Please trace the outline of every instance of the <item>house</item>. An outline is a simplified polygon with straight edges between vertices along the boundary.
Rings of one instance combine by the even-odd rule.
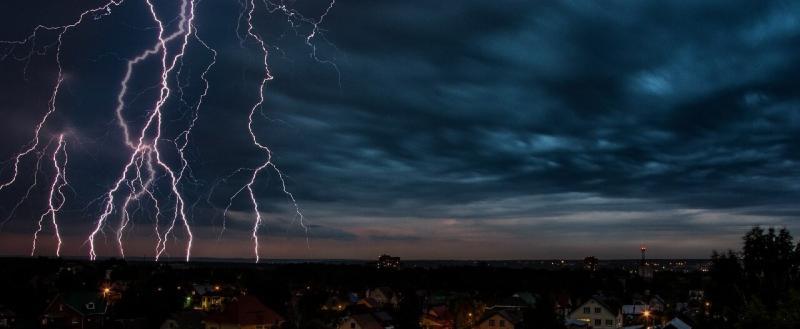
[[[533,307],[535,303],[535,299],[531,294],[524,295],[529,299],[527,300],[523,298],[518,294],[514,294],[513,296],[499,300],[492,306],[488,307],[488,309],[493,310],[513,310],[518,311],[526,308]]]
[[[440,305],[438,306],[432,307],[426,310],[422,316],[420,322],[421,329],[455,329],[455,318],[445,305]]]
[[[339,324],[338,329],[394,329],[393,320],[386,312],[377,312],[375,313],[365,313],[352,315],[347,317]]]
[[[535,307],[536,305],[537,300],[537,296],[529,292],[517,292],[512,295],[513,298],[518,298],[525,302],[529,307]]]
[[[161,325],[160,329],[204,329],[205,327],[203,321],[206,317],[205,313],[197,310],[191,310],[170,315]]]
[[[373,298],[364,298],[360,300],[359,300],[356,305],[366,309],[372,309],[380,307],[381,305],[378,301]]]
[[[660,296],[656,295],[655,295],[650,298],[649,304],[649,308],[651,311],[658,312],[664,312],[666,308],[667,304]]]
[[[277,329],[285,322],[284,318],[252,296],[239,296],[234,298],[224,306],[224,310],[220,313],[212,314],[207,317],[203,322],[206,329]]]
[[[570,296],[565,293],[560,293],[555,298],[555,310],[556,314],[563,318],[567,318],[569,314],[573,309],[573,305]]]
[[[342,298],[338,296],[332,296],[325,301],[321,308],[324,311],[334,311],[339,312],[343,311],[351,305],[350,301],[346,298]]]
[[[612,301],[601,296],[594,296],[569,313],[567,320],[579,321],[587,323],[593,328],[621,328],[623,323],[623,318],[621,308]]]
[[[679,317],[675,317],[669,322],[664,326],[664,329],[692,329],[695,327],[692,322],[687,319]]]
[[[48,328],[98,328],[103,327],[108,306],[107,302],[103,299],[101,294],[94,292],[75,292],[77,293],[61,294],[57,295],[50,303],[45,310],[41,320],[43,327]]]
[[[379,306],[385,306],[389,305],[395,308],[399,303],[399,298],[395,292],[391,288],[387,287],[379,287],[374,289],[366,291],[366,298],[372,298],[377,302]]]
[[[478,320],[475,326],[476,329],[518,329],[522,328],[523,320],[521,313],[516,311],[508,310],[495,311],[491,310],[486,312],[480,320]]]
[[[199,304],[194,308],[208,312],[213,311],[221,311],[225,303],[239,294],[238,290],[231,286],[216,284],[217,285],[205,284],[192,284],[192,296],[199,296]]]
[[[622,306],[622,310],[623,316],[628,317],[637,317],[642,315],[646,311],[650,311],[650,306],[641,301],[636,301],[632,304],[627,304]]]

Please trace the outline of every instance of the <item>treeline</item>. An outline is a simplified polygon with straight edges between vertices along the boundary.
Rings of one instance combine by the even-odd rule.
[[[800,245],[796,244],[787,228],[777,229],[771,227],[765,230],[757,225],[744,235],[742,251],[730,251],[723,253],[714,252],[712,256],[713,265],[706,295],[709,302],[706,312],[699,316],[703,328],[800,328]]]

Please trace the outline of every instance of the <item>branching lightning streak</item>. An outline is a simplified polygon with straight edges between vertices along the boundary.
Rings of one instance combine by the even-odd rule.
[[[61,53],[63,37],[66,32],[71,29],[80,26],[86,17],[91,14],[100,16],[95,16],[96,19],[110,14],[112,6],[119,6],[123,0],[111,0],[103,6],[85,11],[81,13],[77,20],[70,24],[59,26],[49,26],[39,25],[34,29],[33,33],[23,40],[17,41],[2,41],[1,44],[23,45],[32,40],[35,42],[37,38],[37,33],[41,30],[60,30],[57,35],[56,60],[58,68],[57,79],[50,98],[47,111],[35,127],[33,139],[14,158],[13,163],[12,176],[5,182],[0,185],[0,191],[15,183],[19,172],[19,166],[21,159],[33,152],[38,148],[40,141],[41,131],[47,122],[49,118],[56,110],[56,100],[61,86],[64,79],[61,61]],[[32,47],[31,52],[36,51]]]
[[[125,257],[125,232],[144,201],[152,205],[155,210],[154,230],[156,235],[155,256],[156,262],[166,253],[168,240],[178,225],[182,225],[186,235],[185,260],[190,261],[194,236],[190,226],[187,205],[182,188],[185,180],[195,181],[186,153],[203,104],[210,88],[208,74],[217,62],[217,52],[198,35],[195,25],[195,9],[200,0],[179,0],[179,15],[174,19],[163,19],[153,0],[143,0],[158,31],[156,39],[139,53],[127,60],[125,73],[119,82],[114,112],[128,155],[117,178],[101,196],[90,203],[101,201],[100,211],[86,240],[89,247],[88,254],[91,260],[97,260],[96,237],[103,232],[113,214],[120,216],[115,232],[117,248],[121,257]],[[11,175],[4,179],[0,178],[0,192],[18,182],[22,162],[32,154],[36,154],[36,166],[32,182],[27,188],[23,197],[13,207],[0,228],[13,217],[18,207],[26,201],[38,183],[41,159],[46,154],[51,154],[55,171],[50,188],[46,211],[39,217],[38,228],[34,234],[31,255],[35,255],[39,234],[44,230],[44,222],[49,216],[57,242],[56,255],[60,256],[62,243],[57,214],[67,201],[63,188],[70,186],[65,175],[68,160],[66,133],[59,133],[55,149],[50,153],[51,144],[41,145],[50,120],[57,111],[57,102],[65,77],[62,65],[62,47],[65,34],[81,25],[90,18],[96,20],[111,15],[112,9],[122,5],[125,0],[110,0],[101,6],[83,11],[72,23],[57,26],[37,25],[29,35],[22,40],[0,41],[0,46],[9,46],[8,51],[0,54],[0,61],[10,56],[25,63],[23,73],[26,78],[32,56],[48,54],[48,49],[54,48],[57,77],[48,98],[46,111],[36,123],[32,139],[10,158]],[[294,217],[306,231],[306,241],[308,245],[308,229],[304,222],[304,216],[293,194],[287,189],[286,176],[274,163],[272,150],[257,138],[255,130],[255,116],[264,106],[266,84],[273,79],[269,65],[269,47],[254,25],[256,0],[240,0],[243,8],[237,21],[236,36],[243,48],[248,38],[255,40],[262,54],[264,75],[259,84],[258,99],[249,109],[247,131],[253,144],[266,158],[255,168],[239,168],[227,178],[246,171],[250,179],[232,195],[223,215],[223,233],[225,229],[225,218],[235,198],[246,190],[255,218],[251,233],[256,263],[260,261],[258,232],[263,220],[256,194],[255,184],[263,171],[273,171],[279,180],[281,190],[294,208]],[[129,85],[139,64],[157,56],[160,63],[160,78],[157,85],[158,95],[142,119],[142,123],[133,123],[126,118],[126,112],[130,107]],[[182,84],[181,74],[190,39],[201,46],[212,56],[200,75],[203,87],[193,106],[184,97],[184,89],[190,83]],[[304,36],[306,45],[311,49],[310,56],[318,62],[330,65],[339,73],[338,67],[332,61],[319,58],[314,40],[320,32],[320,25],[336,3],[332,0],[319,19],[310,19],[281,3],[276,5],[268,0],[261,0],[269,13],[283,13],[295,31],[298,23],[311,25],[311,31]],[[185,128],[172,137],[164,131],[166,104],[176,98],[192,112]],[[37,41],[45,31],[55,34],[55,42],[43,45]],[[164,141],[170,142],[168,151],[178,155],[173,165],[162,152],[166,151]],[[15,56],[18,47],[31,47],[25,56]],[[239,34],[241,21],[247,24],[246,33]],[[163,177],[169,192],[156,187],[161,186]],[[162,194],[166,194],[168,205],[164,206]],[[161,222],[161,217],[169,217]]]
[[[62,241],[59,228],[56,217],[58,212],[67,201],[62,189],[69,184],[66,178],[66,167],[68,163],[68,158],[66,148],[66,142],[62,133],[58,139],[58,144],[52,155],[53,166],[55,171],[52,184],[51,183],[48,200],[48,209],[40,217],[38,223],[38,228],[34,234],[31,256],[35,255],[38,235],[43,230],[43,222],[46,217],[50,216],[57,242],[56,252],[56,256],[60,256]],[[59,154],[62,154],[62,161],[59,163]]]
[[[179,31],[175,33],[165,37],[165,26],[151,0],[146,0],[151,16],[158,26],[158,42],[155,46],[138,57],[129,62],[129,70],[126,74],[126,79],[122,81],[123,90],[118,98],[118,119],[122,118],[120,112],[125,103],[120,101],[123,97],[126,89],[132,66],[150,55],[155,51],[161,53],[161,85],[159,98],[141,130],[136,144],[132,143],[127,135],[129,130],[123,119],[119,121],[126,135],[126,143],[132,148],[132,153],[119,178],[112,188],[106,193],[104,210],[97,221],[95,228],[89,236],[89,242],[90,248],[89,255],[92,260],[96,259],[95,242],[95,237],[102,229],[107,219],[114,211],[114,196],[126,181],[139,179],[141,175],[140,166],[136,166],[138,157],[143,157],[147,154],[148,160],[154,161],[169,176],[171,192],[175,198],[176,202],[172,219],[167,230],[159,237],[155,259],[158,260],[165,251],[168,237],[175,227],[176,221],[180,219],[186,230],[188,240],[185,253],[186,262],[190,260],[193,235],[185,211],[185,203],[179,188],[178,177],[175,172],[162,158],[159,149],[159,143],[162,133],[162,108],[169,98],[171,91],[168,77],[185,53],[189,38],[192,34],[195,1],[181,1]],[[123,220],[117,233],[120,252],[124,256],[121,238],[127,223],[127,214],[125,209],[130,201],[141,196],[136,193],[134,188],[129,188],[123,210]],[[178,52],[169,60],[169,52],[168,43],[181,35],[183,36]],[[155,130],[151,145],[147,143],[148,130]],[[129,179],[128,174],[133,168],[134,176]]]

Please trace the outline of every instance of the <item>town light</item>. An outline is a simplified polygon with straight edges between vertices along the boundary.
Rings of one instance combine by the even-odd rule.
[[[644,318],[645,317],[649,317],[651,315],[649,310],[645,310],[643,313]]]

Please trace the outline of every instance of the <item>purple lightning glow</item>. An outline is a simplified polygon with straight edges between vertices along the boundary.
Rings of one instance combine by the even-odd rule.
[[[34,234],[31,256],[35,255],[38,235],[43,229],[43,222],[46,217],[50,216],[57,244],[55,252],[56,256],[60,256],[62,241],[56,216],[66,202],[66,197],[63,190],[68,184],[66,177],[66,169],[68,162],[68,157],[66,147],[66,141],[62,133],[58,139],[57,146],[52,155],[52,161],[55,172],[49,193],[47,211],[41,215],[38,222],[38,228]],[[59,161],[59,154],[61,154],[61,161]]]
[[[204,100],[212,87],[207,75],[217,62],[218,52],[199,36],[195,23],[197,6],[200,0],[180,0],[177,17],[167,17],[152,0],[143,0],[152,22],[157,28],[157,37],[139,53],[126,61],[124,74],[120,80],[114,111],[115,121],[125,145],[122,149],[128,154],[115,181],[98,199],[102,205],[86,239],[89,258],[95,261],[98,257],[97,240],[115,216],[119,216],[114,235],[119,256],[125,257],[125,236],[143,202],[154,208],[155,258],[156,262],[165,255],[168,242],[180,225],[183,229],[185,238],[184,259],[190,261],[194,239],[183,188],[185,177],[191,178],[190,162],[186,154],[190,145],[191,135],[198,122]],[[5,219],[3,225],[11,219],[19,206],[28,200],[32,190],[37,187],[41,161],[44,155],[50,153],[55,172],[50,187],[46,211],[39,217],[38,228],[34,233],[32,255],[36,253],[37,240],[44,227],[44,221],[49,217],[57,241],[56,256],[60,256],[62,243],[57,215],[67,201],[63,189],[69,186],[66,177],[68,159],[66,147],[68,134],[58,133],[56,149],[49,153],[50,144],[43,146],[41,141],[47,133],[49,120],[57,111],[58,96],[65,79],[62,67],[63,36],[90,19],[98,20],[111,15],[113,9],[120,8],[125,0],[110,0],[102,6],[84,11],[70,24],[58,26],[39,25],[24,40],[0,41],[7,50],[0,58],[4,60],[21,47],[30,47],[30,51],[18,60],[24,60],[26,73],[31,56],[47,54],[47,46],[41,51],[36,48],[42,31],[53,31],[57,33],[54,45],[57,74],[46,111],[34,127],[33,138],[11,158],[11,175],[0,182],[0,192],[16,183],[21,171],[20,163],[27,157],[36,155],[36,163],[33,181]],[[266,84],[273,79],[269,65],[269,46],[256,28],[254,21],[258,7],[255,0],[244,0],[237,26],[236,34],[243,49],[248,39],[254,40],[262,57],[263,77],[258,84],[258,100],[249,108],[247,130],[251,141],[265,158],[256,168],[241,167],[227,177],[243,172],[249,172],[248,181],[232,195],[223,215],[226,216],[233,201],[242,191],[247,191],[254,218],[251,234],[255,261],[260,261],[259,228],[264,222],[255,187],[261,173],[268,169],[276,174],[282,191],[294,210],[294,217],[306,232],[306,241],[308,245],[308,229],[302,212],[294,196],[287,188],[285,174],[273,163],[273,151],[257,137],[254,126],[256,113],[260,112],[265,102]],[[157,57],[159,63],[158,96],[149,107],[139,127],[128,119],[130,83],[144,62]],[[284,4],[262,0],[266,12],[283,14],[296,33],[298,24],[308,24],[311,28],[309,33],[303,36],[304,42],[310,49],[310,56],[318,62],[330,65],[339,73],[338,67],[332,61],[319,58],[314,40],[320,33],[319,26],[335,5],[333,0],[316,20],[308,18]],[[180,78],[189,43],[196,43],[211,56],[199,77],[203,85],[201,92],[193,106],[185,99]],[[177,93],[179,101],[191,111],[188,124],[169,139],[164,123],[168,105]],[[177,164],[169,164],[164,152],[177,155]],[[247,22],[246,36],[242,37],[238,32],[241,21]],[[163,184],[168,192],[158,189]]]

